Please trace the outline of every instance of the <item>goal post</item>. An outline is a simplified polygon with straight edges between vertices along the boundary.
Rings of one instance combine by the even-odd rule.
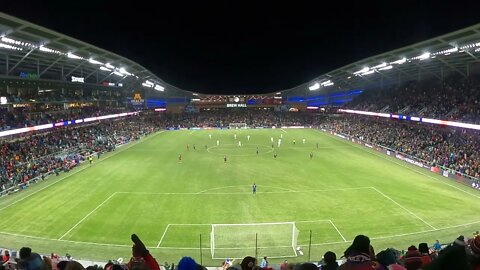
[[[210,236],[210,247],[212,259],[239,258],[243,258],[246,256],[253,256],[257,254],[262,257],[267,256],[273,258],[297,257],[296,251],[299,231],[294,222],[279,222],[277,223],[262,223],[240,224],[212,224]]]

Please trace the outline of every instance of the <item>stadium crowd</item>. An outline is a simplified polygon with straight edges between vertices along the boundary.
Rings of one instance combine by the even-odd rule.
[[[279,265],[270,265],[266,256],[262,258],[260,265],[255,257],[248,256],[239,262],[227,258],[221,265],[223,270],[336,270],[480,270],[480,236],[477,231],[473,238],[467,239],[462,235],[447,245],[442,246],[438,241],[430,248],[427,243],[421,243],[417,246],[413,245],[409,247],[406,252],[401,252],[393,248],[389,248],[376,253],[367,236],[357,235],[350,246],[346,250],[338,261],[335,252],[327,251],[318,263],[301,263],[293,264],[286,261]],[[23,247],[18,251],[2,250],[2,262],[0,266],[1,270],[100,270],[206,270],[207,268],[199,264],[190,257],[182,257],[178,263],[160,265],[136,234],[132,234],[131,238],[133,242],[131,258],[125,263],[121,260],[110,261],[103,265],[92,265],[85,267],[78,262],[73,260],[69,254],[62,258],[53,253],[49,256],[42,256],[27,247]]]
[[[366,91],[347,106],[354,109],[378,112],[397,113],[408,115],[446,120],[454,120],[471,123],[480,123],[480,83],[477,78],[460,79],[452,77],[441,82],[437,80],[428,80],[419,82],[415,81],[390,89]]]
[[[112,108],[91,106],[79,108],[74,108],[66,110],[62,107],[51,107],[47,110],[40,110],[19,108],[9,111],[5,108],[0,108],[0,131],[44,124],[61,121],[66,121],[111,114],[125,112],[126,110],[122,108]]]
[[[371,144],[381,145],[417,158],[433,166],[438,166],[450,169],[472,177],[480,178],[480,157],[479,153],[480,149],[480,141],[479,132],[470,130],[447,128],[441,126],[386,119],[375,119],[371,117],[346,115],[342,117],[329,117],[321,126],[327,129],[353,137]]]
[[[38,177],[42,177],[53,172],[57,174],[61,171],[68,171],[93,154],[97,156],[106,151],[113,151],[116,145],[127,143],[158,130],[158,126],[144,117],[135,116],[113,121],[107,121],[85,125],[79,127],[71,126],[56,129],[46,132],[20,138],[0,141],[0,192]]]
[[[271,128],[273,126],[279,127],[284,126],[298,126],[302,125],[312,126],[316,124],[318,120],[307,113],[292,113],[280,112],[269,110],[243,109],[238,110],[226,109],[217,109],[213,110],[203,111],[199,113],[188,113],[165,115],[165,126],[177,128],[210,127],[227,128],[234,123],[243,123],[252,128],[261,127],[267,127]]]

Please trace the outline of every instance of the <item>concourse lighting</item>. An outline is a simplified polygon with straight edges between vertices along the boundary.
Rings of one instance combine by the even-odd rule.
[[[160,91],[164,91],[165,88],[163,86],[156,84],[158,85],[155,85],[154,89]]]
[[[114,74],[121,77],[125,76],[125,75],[117,71],[113,71],[113,75]]]
[[[318,82],[313,85],[309,87],[310,92],[311,91],[318,90],[320,88],[320,84]]]
[[[110,69],[115,69],[115,67],[109,63],[108,63],[104,65],[106,66],[106,67]]]
[[[112,71],[112,70],[103,66],[101,66],[100,69],[104,71]]]
[[[141,84],[143,85],[142,86],[146,87],[151,88],[154,86],[150,84],[148,84],[145,82]]]
[[[105,64],[101,62],[93,59],[91,57],[89,60],[89,63],[99,65],[103,65]]]

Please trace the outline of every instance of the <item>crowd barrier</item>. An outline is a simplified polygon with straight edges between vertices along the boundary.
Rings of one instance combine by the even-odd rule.
[[[427,161],[416,158],[405,153],[400,152],[381,145],[377,145],[372,143],[368,143],[364,141],[345,134],[339,133],[329,130],[322,128],[321,130],[330,134],[351,142],[364,146],[368,148],[373,149],[386,155],[391,156],[403,161],[432,172],[443,176],[444,177],[462,184],[469,186],[474,189],[480,190],[480,180],[462,173],[442,166],[438,166]]]

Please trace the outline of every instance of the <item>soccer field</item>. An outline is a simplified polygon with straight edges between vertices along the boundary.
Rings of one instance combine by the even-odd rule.
[[[313,129],[268,129],[248,130],[210,130],[166,131],[151,135],[134,144],[124,146],[94,162],[30,187],[25,191],[0,199],[0,246],[15,248],[27,246],[38,252],[70,253],[75,258],[101,259],[128,258],[131,251],[130,235],[136,232],[159,262],[176,262],[185,254],[199,261],[201,254],[204,265],[219,265],[219,261],[211,258],[240,257],[255,254],[255,241],[258,246],[258,256],[283,257],[299,256],[290,261],[304,261],[308,259],[311,230],[311,260],[319,260],[328,249],[340,255],[358,233],[369,236],[377,252],[387,247],[406,248],[410,245],[426,241],[431,245],[435,239],[450,243],[460,234],[470,235],[479,227],[480,193],[469,188],[400,161]],[[251,194],[254,181],[258,187],[256,195]],[[297,246],[301,247],[303,255],[292,250]],[[277,148],[277,141],[282,136],[281,146]],[[275,141],[272,149],[271,136]]]

